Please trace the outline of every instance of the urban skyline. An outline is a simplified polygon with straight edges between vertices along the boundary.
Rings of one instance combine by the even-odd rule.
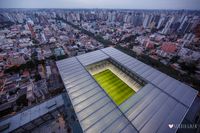
[[[42,0],[44,1],[36,0],[0,0],[0,8],[71,8],[69,9],[78,8],[84,9],[84,8],[88,9],[92,8],[115,9],[165,9],[163,10],[171,9],[176,10],[176,9],[180,10],[184,9],[195,10],[199,10],[200,8],[200,1],[196,0],[166,0],[168,1],[160,0],[142,0],[138,1],[134,0],[125,0],[121,1],[109,0],[97,0],[93,1],[89,0],[57,0],[56,2],[53,0]]]
[[[160,0],[157,2],[153,1],[149,4],[144,0],[135,3],[131,0],[117,1],[109,0],[103,1],[75,0],[70,4],[70,0],[61,0],[57,1],[47,0],[40,1],[24,0],[18,1],[8,0],[6,1],[0,0],[0,133],[28,133],[36,133],[44,132],[59,133],[96,133],[100,132],[107,133],[184,133],[188,132],[195,133],[200,133],[200,30],[200,10],[191,10],[194,9],[199,9],[199,1],[195,0],[189,1],[185,0],[165,1]],[[148,9],[155,6],[161,9]],[[135,6],[139,9],[127,9]],[[175,9],[163,9],[168,6]],[[190,10],[181,10],[185,7]],[[121,7],[124,9],[112,9]],[[145,1],[146,4],[140,3]]]

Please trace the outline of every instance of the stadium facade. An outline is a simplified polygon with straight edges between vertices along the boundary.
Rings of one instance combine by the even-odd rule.
[[[93,133],[100,132],[113,133],[117,132],[128,133],[139,133],[137,132],[146,133],[174,133],[177,131],[177,127],[172,127],[169,125],[177,125],[181,123],[188,111],[197,95],[197,91],[175,79],[161,72],[118,50],[114,48],[110,47],[78,56],[62,60],[57,62],[57,66],[66,89],[80,124],[83,132],[89,132]],[[104,61],[108,61],[139,83],[143,87],[121,104],[117,106],[115,103],[93,77],[87,66]]]

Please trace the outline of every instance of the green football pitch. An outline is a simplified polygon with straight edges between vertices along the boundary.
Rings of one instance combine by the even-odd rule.
[[[94,75],[93,76],[100,85],[107,93],[117,105],[120,105],[122,103],[135,93],[136,92],[132,89],[125,83],[113,73],[109,70],[108,69],[106,70],[101,72]]]

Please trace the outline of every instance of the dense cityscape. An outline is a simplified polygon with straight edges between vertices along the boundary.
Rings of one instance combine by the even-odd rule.
[[[87,53],[109,47],[113,47],[170,76],[199,91],[200,89],[200,11],[190,10],[132,10],[120,9],[116,10],[106,9],[0,9],[0,119],[6,119],[26,110],[30,109],[51,99],[56,98],[61,94],[63,95],[66,91],[64,84],[56,64],[58,61],[76,56],[83,55]],[[77,119],[71,104],[66,105],[67,110],[72,114],[67,122],[65,119],[67,127],[66,129],[59,125],[59,130],[66,132],[79,132],[80,125],[76,123]],[[60,113],[57,121],[62,123],[63,119],[59,117],[67,115]],[[6,127],[1,127],[0,132],[6,129]],[[200,107],[199,103],[195,108]],[[34,132],[39,132],[39,128]],[[53,125],[51,122],[50,127]]]

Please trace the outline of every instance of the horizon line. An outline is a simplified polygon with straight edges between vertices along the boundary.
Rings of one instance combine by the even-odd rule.
[[[106,10],[168,10],[179,11],[183,10],[192,11],[200,11],[200,9],[165,9],[153,8],[155,9],[151,8],[145,8],[147,9],[141,8],[61,8],[57,7],[55,8],[51,8],[47,7],[49,8],[44,7],[40,8],[42,7],[35,8],[37,7],[23,8],[24,7],[20,8],[22,7],[18,8],[20,7],[15,8],[11,7],[5,8],[0,7],[0,11],[2,9],[67,9],[65,10],[70,9],[70,10],[73,9],[78,10],[76,9],[83,10],[89,10],[93,9],[94,11],[94,9],[99,10],[103,10],[101,9]]]

